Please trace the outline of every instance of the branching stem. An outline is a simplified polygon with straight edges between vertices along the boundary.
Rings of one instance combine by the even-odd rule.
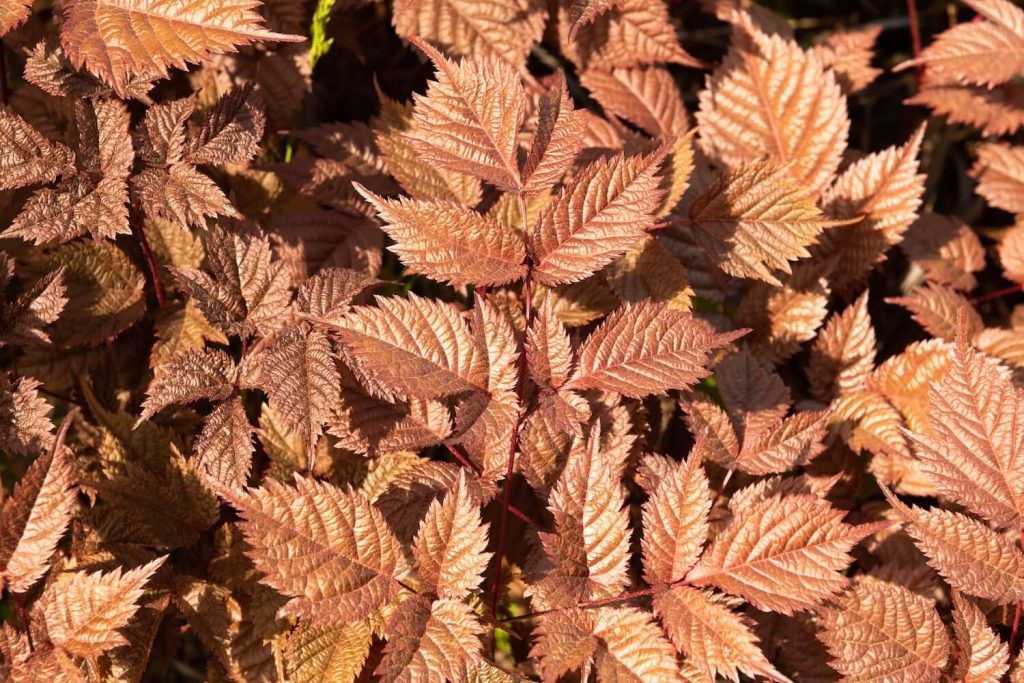
[[[130,226],[132,233],[140,248],[147,267],[148,272],[153,285],[158,307],[161,311],[165,306],[165,293],[159,275],[159,271],[142,225],[142,217],[140,212],[133,207],[130,216]]]

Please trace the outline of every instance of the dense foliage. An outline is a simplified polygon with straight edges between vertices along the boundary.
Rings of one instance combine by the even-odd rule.
[[[0,475],[0,679],[7,681],[639,681],[1020,681],[1024,572],[1024,163],[1024,10],[1009,0],[917,3],[612,0],[64,0],[58,3],[0,0]]]

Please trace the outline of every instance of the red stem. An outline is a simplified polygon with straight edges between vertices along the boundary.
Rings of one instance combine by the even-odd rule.
[[[920,28],[919,18],[916,4],[916,0],[907,0],[907,5],[908,17],[911,35],[913,55],[915,59],[919,58],[922,50],[922,46]]]
[[[480,471],[478,467],[470,461],[453,446],[445,444],[448,451],[461,465],[479,475]],[[513,504],[509,504],[509,511],[511,514],[530,526],[536,528],[540,528],[540,525],[535,522],[524,512]]]
[[[130,226],[132,233],[140,247],[143,257],[146,262],[147,267],[154,289],[158,307],[161,311],[165,306],[165,294],[162,283],[160,279],[157,265],[154,259],[153,254],[142,226],[142,218],[140,213],[133,209],[131,209]]]
[[[509,514],[511,509],[511,484],[514,473],[515,455],[518,444],[519,433],[526,407],[521,405],[517,421],[511,436],[507,461],[506,476],[503,484],[502,507],[495,557],[495,567],[491,590],[491,613],[497,620],[497,608],[500,596],[502,565],[504,557]],[[522,286],[522,295],[527,330],[532,325],[533,317],[532,294],[532,265],[531,263]],[[526,375],[526,355],[524,350],[519,356],[519,376],[517,382],[517,394],[522,404]],[[518,200],[524,234],[528,233],[528,222],[524,196],[520,193]]]
[[[1012,286],[1001,289],[978,296],[972,300],[976,303],[980,303],[994,300],[1017,292],[1024,291],[1024,285],[1020,284],[1017,284]]]
[[[1012,625],[1009,643],[1009,650],[1011,654],[1016,653],[1017,641],[1022,614],[1024,610],[1024,602],[1018,601],[1016,604],[1015,613]],[[1020,533],[1020,539],[1021,547],[1024,548],[1024,528]]]

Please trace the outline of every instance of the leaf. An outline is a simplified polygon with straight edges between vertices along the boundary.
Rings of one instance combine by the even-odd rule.
[[[189,141],[185,157],[189,163],[197,165],[207,164],[242,163],[248,162],[258,153],[266,122],[262,100],[256,93],[251,83],[233,89],[218,99],[215,105],[204,111],[197,133]]]
[[[938,681],[949,656],[949,645],[946,630],[931,600],[898,585],[869,579],[858,582],[836,600],[835,606],[824,609],[821,613],[822,630],[819,635],[833,657],[830,664],[849,681],[917,681],[931,683]]]
[[[382,228],[396,243],[389,249],[396,254],[409,271],[460,287],[469,284],[488,286],[506,284],[521,279],[526,273],[526,250],[522,238],[516,233],[490,217],[450,202],[429,202],[406,199],[388,200],[372,193],[361,185],[354,184],[357,190],[373,205],[384,224]]]
[[[233,360],[224,351],[214,350],[187,351],[174,358],[168,365],[161,368],[161,373],[149,386],[139,422],[147,420],[167,406],[188,403],[202,399],[208,399],[212,401],[224,400],[234,393],[237,374],[237,370]]]
[[[816,44],[810,51],[827,67],[832,69],[837,74],[837,79],[846,94],[861,91],[873,82],[884,71],[870,65],[875,56],[874,46],[882,30],[882,25],[872,25],[859,30],[839,31],[830,34]]]
[[[397,578],[404,574],[406,567],[400,544],[377,509],[362,494],[345,492],[330,484],[296,476],[294,487],[268,480],[262,487],[228,498],[243,518],[240,527],[250,548],[249,555],[264,578],[265,583],[290,598],[283,612],[323,626],[340,626],[365,618],[392,599],[398,591]]]
[[[381,108],[380,116],[372,122],[377,144],[380,148],[381,156],[387,169],[404,191],[415,199],[424,200],[452,201],[464,206],[473,207],[479,204],[481,199],[481,184],[477,178],[449,171],[424,161],[417,152],[407,134],[415,125],[412,115],[413,109],[411,104],[393,100],[378,91]]]
[[[690,204],[688,225],[693,225],[693,234],[697,244],[704,248],[722,269],[735,276],[755,278],[776,285],[782,284],[772,271],[792,272],[789,262],[809,256],[807,247],[817,242],[818,237],[829,224],[804,187],[786,178],[786,170],[765,162],[757,162],[720,175]]]
[[[735,601],[716,593],[685,587],[665,587],[655,592],[653,607],[669,637],[680,652],[707,677],[713,679],[720,675],[737,682],[740,672],[752,677],[761,676],[778,681],[789,680],[775,669],[762,652],[747,620],[731,610]]]
[[[1019,473],[1024,465],[1024,402],[1019,389],[1013,385],[1006,370],[970,347],[961,333],[955,344],[951,367],[931,386],[927,411],[930,434],[912,425],[911,438],[924,469],[941,494],[959,503],[972,512],[999,526],[1016,526],[1024,509],[1024,484]]]
[[[221,331],[210,325],[196,304],[194,299],[189,299],[182,308],[167,312],[158,318],[155,326],[157,338],[150,356],[150,365],[156,370],[169,363],[175,357],[186,352],[202,350],[208,341],[226,345],[228,341]]]
[[[560,180],[570,167],[584,144],[584,122],[578,111],[574,109],[567,88],[564,73],[559,70],[552,85],[541,97],[538,108],[538,120],[531,147],[522,167],[524,193],[544,193]]]
[[[602,389],[633,397],[663,392],[670,388],[685,389],[709,373],[705,368],[710,352],[735,340],[746,332],[742,330],[719,335],[687,313],[681,313],[661,304],[642,302],[638,304],[625,304],[609,316],[582,344],[578,353],[578,367],[564,389]]]
[[[642,509],[643,526],[642,553],[645,580],[650,584],[670,584],[684,577],[697,561],[708,534],[708,516],[712,504],[708,482],[699,454],[691,454],[687,462],[672,465],[669,471],[650,492],[650,497]]]
[[[370,390],[386,398],[396,394],[404,397],[430,399],[486,387],[478,351],[467,325],[451,307],[444,303],[410,294],[408,299],[376,297],[377,307],[357,306],[338,324],[338,335],[364,378],[371,378]]]
[[[962,514],[937,508],[928,510],[904,505],[887,489],[883,487],[883,492],[900,518],[906,522],[905,530],[915,540],[917,547],[929,558],[929,564],[935,568],[951,586],[968,594],[1006,604],[1017,602],[1024,598],[1024,555],[1008,537],[999,534],[983,524]]]
[[[981,143],[976,150],[977,158],[971,170],[971,174],[978,182],[977,193],[986,199],[991,206],[1013,213],[1024,213],[1024,200],[1020,199],[1024,191],[1024,146],[1017,146],[995,143]]]
[[[5,35],[26,21],[31,16],[32,4],[29,0],[5,0],[0,7],[0,36]]]
[[[571,24],[568,38],[571,41],[575,40],[576,34],[581,26],[592,23],[596,18],[614,8],[619,2],[619,0],[572,0],[570,7],[570,18]]]
[[[397,33],[403,37],[416,36],[443,46],[447,52],[476,59],[499,59],[516,69],[523,67],[534,42],[540,39],[544,26],[545,14],[543,4],[529,0],[512,0],[508,2],[483,4],[469,0],[427,0],[422,2],[404,3],[395,6],[392,21]]]
[[[555,533],[542,533],[541,540],[553,565],[552,571],[536,584],[535,588],[543,604],[565,606],[588,599],[608,597],[620,593],[628,583],[629,538],[628,509],[624,508],[625,498],[617,473],[600,446],[598,433],[592,433],[588,446],[571,456],[549,497],[549,507],[555,520]]]
[[[825,68],[814,55],[804,52],[795,42],[776,35],[767,36],[752,28],[752,46],[734,45],[721,65],[716,70],[699,96],[699,109],[696,116],[705,150],[712,159],[719,160],[733,170],[766,157],[774,165],[784,167],[786,175],[814,197],[822,192],[839,166],[850,128],[845,99],[833,73]]]
[[[250,337],[283,315],[291,297],[283,265],[280,261],[272,261],[269,243],[265,237],[238,235],[217,227],[208,234],[205,243],[209,270],[215,277],[194,268],[179,267],[172,270],[182,290],[194,298],[205,316],[210,322],[228,334]]]
[[[525,119],[526,96],[519,76],[509,65],[493,60],[464,60],[455,64],[422,40],[412,39],[413,43],[431,59],[435,66],[437,80],[429,82],[426,95],[414,95],[413,128],[409,135],[409,141],[426,162],[438,165],[448,170],[475,176],[503,190],[518,190],[523,187],[517,161],[517,135]]]
[[[0,376],[0,448],[9,453],[25,456],[35,454],[50,448],[53,440],[53,424],[50,419],[51,405],[37,392],[41,385],[38,380],[28,377],[19,377],[15,383],[13,376],[3,372]]]
[[[821,252],[839,256],[835,270],[830,276],[837,289],[847,290],[860,282],[870,268],[883,259],[887,249],[898,242],[917,217],[924,190],[924,175],[918,173],[919,156],[925,130],[922,124],[904,145],[889,148],[856,161],[843,171],[823,196],[821,202],[827,215],[838,220],[862,218],[851,224],[829,228],[822,237]]]
[[[950,288],[931,283],[916,288],[904,297],[890,297],[886,299],[887,303],[899,305],[908,310],[914,319],[932,336],[952,342],[956,336],[958,316],[963,315],[966,334],[972,337],[984,327],[983,321],[969,300]]]
[[[460,473],[456,486],[443,499],[432,502],[414,540],[412,553],[416,564],[417,576],[423,586],[443,598],[461,599],[479,586],[492,554],[484,551],[487,546],[487,528],[481,522],[478,506],[468,492],[464,473]]]
[[[1024,89],[1017,83],[1012,82],[995,88],[970,85],[949,84],[933,85],[920,89],[918,93],[904,102],[908,104],[922,105],[931,108],[936,115],[945,115],[951,123],[960,123],[978,128],[984,135],[1001,135],[1012,134],[1024,125],[1024,113],[1021,109],[1021,104],[1024,100]]]
[[[46,572],[57,545],[67,528],[76,505],[75,475],[66,449],[61,445],[56,444],[49,452],[39,457],[17,483],[10,497],[4,501],[2,515],[3,525],[0,531],[0,573],[8,591],[21,594],[27,592]]]
[[[49,585],[40,600],[49,640],[71,654],[80,657],[94,657],[129,642],[119,631],[128,625],[129,621],[136,612],[146,584],[165,561],[165,556],[137,568],[123,572],[119,567],[109,572],[75,572],[58,575],[57,580]]]
[[[73,167],[73,159],[71,151],[60,143],[51,142],[20,117],[5,110],[0,112],[0,171],[1,176],[0,189],[7,190],[50,181]],[[0,35],[6,33],[7,16],[5,7],[0,13]]]
[[[147,168],[132,179],[132,191],[147,214],[164,217],[179,223],[195,226],[206,225],[206,219],[220,216],[235,217],[239,215],[221,190],[206,176],[188,164],[175,164],[166,169]]]
[[[298,683],[319,683],[326,680],[335,683],[352,683],[360,673],[369,653],[373,635],[366,620],[337,627],[315,627],[303,622],[288,636],[285,647],[285,660],[290,682]]]
[[[596,614],[594,636],[598,641],[595,666],[599,681],[635,680],[656,683],[666,683],[678,680],[678,665],[672,648],[646,611],[629,607],[601,608]]]
[[[825,500],[814,495],[799,494],[786,496],[770,496],[738,511],[728,525],[718,534],[697,565],[686,577],[688,583],[699,586],[711,584],[725,591],[742,597],[758,608],[788,614],[813,607],[843,589],[847,580],[838,573],[851,563],[850,550],[862,539],[878,530],[877,525],[850,526],[841,521],[846,512],[834,508]],[[778,591],[777,586],[786,586],[784,594]]]
[[[1007,0],[967,0],[967,4],[977,11],[985,20],[961,23],[943,32],[915,58],[897,65],[896,70],[925,65],[928,76],[941,82],[961,82],[990,87],[1004,83],[1024,74],[1024,11]]]
[[[569,38],[572,19],[568,3],[560,3],[558,26],[562,52],[579,67],[599,66],[607,69],[667,62],[702,69],[704,64],[681,48],[666,3],[661,0],[618,0],[613,8],[588,24],[576,26],[575,38]]]
[[[924,270],[925,279],[966,291],[973,290],[977,283],[974,274],[984,268],[985,262],[984,250],[976,233],[968,226],[958,219],[931,213],[922,213],[919,219],[913,223],[900,244],[909,259]]]
[[[998,683],[1009,668],[1009,648],[990,627],[983,612],[971,601],[965,598],[958,591],[952,591],[953,610],[953,625],[956,647],[959,654],[952,676],[967,683]]]
[[[185,68],[188,63],[200,63],[213,55],[234,52],[238,46],[261,40],[291,41],[304,40],[304,37],[284,35],[265,30],[255,4],[241,0],[233,0],[214,8],[197,2],[177,3],[166,0],[148,0],[136,6],[124,6],[109,0],[72,0],[64,5],[61,44],[75,68],[88,70],[109,85],[120,96],[125,97],[130,80],[139,76],[147,78],[167,77],[169,67]]]
[[[307,448],[312,452],[322,432],[323,426],[330,418],[332,409],[340,400],[340,377],[329,338],[319,329],[306,330],[302,326],[294,325],[285,329],[268,349],[248,357],[243,365],[242,374],[247,383],[262,388],[269,396],[270,404],[287,425],[300,433]]]
[[[656,238],[645,237],[623,256],[606,267],[602,274],[609,285],[623,301],[638,303],[646,299],[667,303],[670,308],[686,313],[692,309],[693,291],[687,279],[688,271],[672,253]]]
[[[568,333],[558,319],[549,303],[545,303],[539,307],[526,335],[526,367],[531,378],[539,385],[558,389],[568,380],[572,369],[573,359],[572,348]]]
[[[661,148],[650,154],[627,157],[621,154],[596,160],[576,174],[573,179],[543,211],[529,234],[529,246],[537,280],[549,286],[578,281],[599,270],[638,242],[654,221],[653,212],[658,208],[662,194],[655,174],[667,151]]]
[[[633,68],[619,68],[607,71],[597,68],[588,69],[580,75],[580,81],[592,94],[607,114],[612,114],[633,124],[652,136],[662,137],[685,134],[690,125],[681,94],[671,73],[666,68],[657,66],[645,66]]]
[[[390,618],[387,625],[388,641],[384,650],[384,656],[375,673],[383,681],[390,683],[394,682],[427,681],[431,683],[442,683],[446,680],[461,680],[464,667],[481,660],[481,645],[479,636],[484,632],[476,616],[468,606],[460,600],[440,599],[431,603],[429,599],[417,596],[404,599]]]
[[[235,396],[229,400],[217,405],[207,418],[202,431],[196,439],[194,446],[196,464],[216,486],[239,489],[246,485],[251,469],[253,449],[252,438],[252,429],[239,396]]]
[[[334,267],[356,270],[376,275],[381,266],[383,242],[383,234],[375,222],[366,216],[356,216],[338,211],[318,209],[289,212],[272,219],[269,227],[272,232],[271,236],[275,243],[275,250],[291,271],[293,280],[303,281],[324,269]]]
[[[868,293],[866,292],[841,313],[830,318],[824,329],[820,332],[811,349],[807,370],[812,392],[820,400],[827,400],[862,389],[874,367],[877,348],[876,336],[868,311]]]

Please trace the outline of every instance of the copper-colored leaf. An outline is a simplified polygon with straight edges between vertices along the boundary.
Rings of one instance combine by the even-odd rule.
[[[949,644],[946,629],[935,609],[932,601],[896,584],[868,579],[857,583],[836,600],[836,605],[823,610],[821,617],[823,629],[819,636],[828,648],[834,660],[829,663],[849,681],[876,681],[890,683],[901,681],[916,681],[922,683],[934,683],[939,680],[949,655]]]
[[[952,592],[952,601],[954,606],[953,617],[953,626],[958,655],[957,662],[951,676],[966,683],[999,683],[1009,667],[1009,648],[990,627],[981,609],[957,591]]]
[[[785,173],[814,196],[824,189],[839,166],[849,127],[845,99],[832,71],[825,69],[817,57],[804,51],[794,42],[775,35],[767,36],[755,30],[753,46],[735,45],[699,96],[700,107],[697,116],[702,142],[710,156],[734,167],[766,157],[776,165],[785,165]]]
[[[846,579],[837,572],[845,569],[852,560],[849,552],[859,541],[878,529],[869,525],[855,527],[841,521],[845,513],[832,507],[828,502],[814,495],[800,494],[785,496],[771,496],[741,510],[715,539],[698,564],[687,576],[688,583],[699,585],[712,584],[726,591],[743,597],[760,609],[776,611],[786,614],[810,608],[843,589]],[[784,594],[777,591],[780,585],[788,587]]]
[[[285,647],[285,660],[290,682],[298,683],[320,683],[325,680],[334,683],[352,683],[360,673],[368,656],[373,635],[367,621],[358,621],[338,627],[314,627],[303,621],[288,637]]]
[[[430,82],[426,94],[414,96],[413,129],[409,134],[409,141],[425,160],[452,171],[476,176],[502,189],[513,190],[522,188],[517,156],[517,135],[525,119],[526,97],[519,75],[509,65],[493,60],[477,60],[465,59],[458,63],[451,61],[425,42],[415,39],[414,44],[430,57],[436,68],[436,80]]]
[[[296,476],[294,487],[268,480],[261,488],[231,496],[230,501],[239,511],[243,520],[240,526],[251,549],[249,554],[266,583],[290,598],[285,612],[324,626],[343,625],[366,617],[388,602],[398,591],[397,579],[406,572],[402,548],[380,513],[362,494],[345,492],[332,485]]]
[[[708,516],[711,506],[708,481],[699,456],[692,454],[687,462],[674,465],[650,493],[650,497],[643,507],[643,527],[642,552],[645,580],[649,583],[671,583],[684,577],[696,562],[707,537],[708,527]]]
[[[480,662],[482,649],[479,637],[484,630],[470,607],[460,600],[442,599],[432,602],[427,598],[417,596],[405,599],[389,618],[387,625],[388,640],[382,660],[375,673],[385,683],[411,683],[416,680],[431,683],[443,683],[447,680],[461,680],[465,665]]]
[[[7,190],[52,180],[60,174],[72,168],[72,155],[70,150],[62,144],[48,140],[19,116],[5,110],[0,112],[0,172],[2,176],[0,188]],[[4,11],[0,9],[0,35],[3,34]]]
[[[216,485],[236,489],[243,487],[247,482],[252,465],[253,446],[252,441],[252,427],[247,417],[240,398],[236,396],[230,400],[219,404],[207,418],[202,430],[195,442],[195,458],[197,465]]]
[[[932,283],[916,288],[904,297],[891,297],[886,299],[887,303],[899,305],[908,310],[914,319],[933,337],[953,341],[956,335],[958,316],[963,315],[967,335],[972,336],[984,327],[983,321],[968,299],[958,293],[953,289]]]
[[[710,352],[742,336],[744,330],[719,335],[689,314],[676,311],[663,304],[643,302],[638,304],[625,304],[606,319],[584,342],[579,351],[579,362],[573,377],[564,387],[576,389],[598,388],[636,397],[663,392],[670,388],[685,389],[709,373],[705,366]]]
[[[978,181],[977,192],[993,206],[1011,212],[1024,213],[1024,146],[1014,146],[997,143],[982,143],[976,150],[977,158],[970,174]]]
[[[388,200],[372,193],[358,183],[355,188],[373,205],[384,224],[382,228],[396,243],[389,249],[396,254],[409,271],[460,287],[467,284],[486,286],[506,284],[522,278],[526,273],[526,250],[522,237],[493,218],[450,202],[429,202],[405,199]]]
[[[278,34],[264,29],[262,19],[254,4],[245,0],[233,0],[215,7],[196,2],[179,3],[166,0],[150,0],[130,6],[108,0],[73,0],[64,4],[64,18],[60,41],[75,68],[85,68],[108,84],[120,95],[126,95],[127,84],[135,77],[167,77],[169,67],[185,68],[188,63],[198,63],[216,54],[235,51],[238,46],[262,40],[304,40],[303,37]]]
[[[875,331],[868,313],[868,295],[867,291],[841,313],[830,318],[824,329],[819,334],[811,350],[807,371],[812,391],[818,400],[826,400],[861,389],[865,385],[874,365],[877,345]]]
[[[653,212],[658,208],[662,194],[655,174],[667,151],[662,148],[649,154],[627,157],[622,154],[596,160],[576,174],[570,184],[544,209],[529,235],[529,246],[538,282],[550,286],[582,280],[624,253],[640,239],[653,222]]]
[[[601,105],[605,112],[626,120],[655,137],[684,134],[689,126],[688,116],[679,90],[671,73],[663,67],[646,66],[634,68],[621,68],[608,71],[596,68],[589,69],[580,75],[581,82]]]
[[[48,587],[40,601],[44,607],[43,615],[50,640],[71,654],[81,657],[95,657],[129,641],[118,631],[124,628],[137,610],[145,585],[167,558],[160,558],[135,569],[122,572],[120,568],[104,573],[74,572],[60,575]]]
[[[530,149],[521,169],[525,192],[537,193],[546,191],[560,179],[572,164],[584,143],[584,122],[578,111],[574,109],[568,94],[564,73],[558,72],[555,82],[541,98],[538,109],[538,121]]]

